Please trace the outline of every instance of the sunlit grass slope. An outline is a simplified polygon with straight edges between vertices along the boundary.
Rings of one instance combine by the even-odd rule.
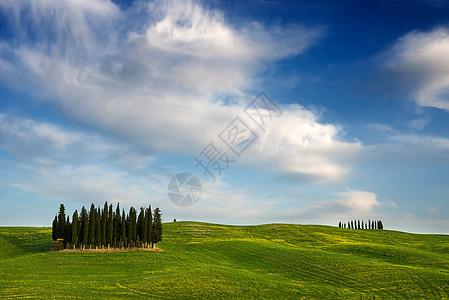
[[[261,298],[284,299],[312,298],[321,299],[350,298],[410,298],[441,299],[449,298],[449,235],[420,235],[384,230],[350,230],[324,226],[309,226],[282,224],[274,224],[255,226],[231,226],[192,222],[164,223],[164,241],[158,244],[165,252],[78,253],[44,252],[51,244],[51,231],[46,228],[0,228],[0,298],[32,297],[37,298],[128,298],[223,298],[257,299]]]

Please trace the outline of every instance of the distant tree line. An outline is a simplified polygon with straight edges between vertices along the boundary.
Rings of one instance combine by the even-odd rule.
[[[374,221],[374,220],[363,221],[357,220],[355,221],[350,221],[346,223],[341,222],[340,221],[338,226],[341,228],[354,229],[383,229],[383,225],[382,221],[378,220]]]
[[[133,206],[126,215],[125,210],[120,211],[120,207],[118,202],[114,212],[112,204],[108,206],[106,201],[102,209],[92,204],[88,212],[83,205],[80,215],[76,209],[73,214],[71,223],[69,216],[66,214],[64,205],[60,204],[59,211],[55,217],[52,224],[52,237],[54,242],[66,248],[80,249],[93,248],[97,249],[102,248],[134,248],[138,247],[145,248],[153,247],[158,242],[162,240],[162,228],[161,213],[159,208],[154,209],[153,214],[151,210],[151,205],[147,208],[140,208],[139,214]]]

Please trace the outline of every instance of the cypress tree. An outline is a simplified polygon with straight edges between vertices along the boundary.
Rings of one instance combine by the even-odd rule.
[[[372,221],[371,225],[371,229],[375,229],[374,225],[374,221]]]
[[[145,213],[144,215],[144,210],[145,209],[141,208],[137,219],[137,236],[139,241],[142,242],[143,242],[143,230],[145,219],[144,221]]]
[[[135,209],[133,207],[132,212],[133,213],[132,220],[132,238],[134,242],[134,246],[136,246],[137,240],[137,213]]]
[[[364,224],[363,219],[361,223],[361,228],[364,229]]]
[[[117,203],[116,211],[115,215],[114,226],[114,246],[117,246],[118,243],[121,244],[120,240],[121,232],[121,219],[119,203]]]
[[[144,222],[143,220],[142,237],[142,242],[144,246],[145,248],[147,244],[148,231],[147,233],[148,225],[148,213],[147,209],[143,209],[144,213],[143,216]]]
[[[107,225],[108,219],[107,221],[108,213],[108,209],[107,200],[104,205],[104,207],[102,211],[101,220],[102,231],[101,240],[101,244],[102,246],[106,245],[107,241]]]
[[[64,238],[66,223],[65,208],[63,204],[60,204],[57,221],[57,232],[56,236],[57,240],[59,238],[64,239]]]
[[[358,222],[357,227],[357,229],[361,229],[360,224],[360,220],[356,221]]]
[[[351,223],[351,229],[354,229],[354,224],[352,220]]]
[[[78,233],[78,242],[80,246],[83,245],[84,233],[84,222],[83,209],[85,209],[84,206],[83,206],[80,212],[78,222],[79,226]]]
[[[378,223],[378,228],[382,230],[383,228],[383,224],[381,220],[379,220]]]
[[[101,232],[102,230],[100,218],[100,207],[98,207],[95,211],[95,244],[97,247],[101,246]]]
[[[341,220],[338,225],[339,228],[341,228]]]
[[[74,244],[74,249],[76,244],[77,246],[78,242],[78,226],[79,228],[78,219],[78,214],[76,209],[74,213],[73,212],[72,223],[72,234],[71,243]]]
[[[137,233],[136,214],[136,210],[132,207],[130,207],[130,210],[128,216],[128,240],[130,244],[130,247],[134,247],[137,238],[136,233]]]
[[[95,243],[95,231],[96,233],[95,227],[96,223],[95,218],[96,220],[95,214],[96,216],[96,210],[94,204],[92,203],[90,208],[89,215],[89,227],[88,242],[91,248]]]
[[[56,241],[57,237],[58,233],[57,235],[57,228],[58,220],[56,214],[52,224],[52,237],[53,241]]]
[[[67,243],[71,243],[71,225],[70,220],[68,215],[65,223],[64,234],[65,246]]]
[[[162,225],[161,214],[159,209],[158,207],[154,210],[153,221],[153,225],[152,242],[153,246],[157,243],[162,240]]]
[[[153,226],[153,222],[151,206],[150,204],[147,210],[148,210],[148,218],[147,225],[148,223],[147,230],[147,242],[148,244],[152,243],[152,236]]]
[[[83,205],[81,213],[83,220],[82,219],[83,226],[82,224],[83,230],[83,237],[82,239],[83,247],[88,244],[89,232],[89,216],[86,209],[85,209]]]
[[[120,242],[122,247],[126,247],[127,236],[126,233],[126,223],[125,212],[123,208],[123,210],[121,224],[121,229]]]
[[[108,246],[114,245],[113,244],[113,223],[115,219],[113,215],[113,208],[112,203],[109,207],[109,210],[107,222],[107,242]]]

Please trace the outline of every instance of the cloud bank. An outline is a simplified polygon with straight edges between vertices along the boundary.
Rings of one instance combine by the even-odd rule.
[[[307,28],[298,24],[267,28],[256,22],[248,22],[237,29],[227,24],[222,13],[195,1],[169,1],[137,2],[125,11],[109,1],[49,1],[1,1],[0,7],[13,36],[0,42],[0,77],[11,86],[26,85],[32,94],[42,94],[42,101],[59,109],[68,117],[89,125],[137,148],[148,155],[166,152],[196,154],[228,124],[241,110],[245,102],[249,102],[248,92],[257,80],[257,74],[274,61],[300,54],[313,45],[322,35],[321,28]],[[319,123],[319,115],[298,105],[284,107],[285,116],[272,124],[269,131],[253,149],[251,162],[255,165],[268,160],[267,166],[280,172],[295,173],[327,180],[340,180],[348,171],[338,156],[348,156],[360,148],[360,144],[344,142],[342,129],[336,125]]]

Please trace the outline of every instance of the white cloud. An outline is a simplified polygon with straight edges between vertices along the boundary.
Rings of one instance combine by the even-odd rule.
[[[205,8],[201,3],[190,1],[171,1],[139,2],[126,11],[122,11],[110,1],[94,1],[86,6],[72,0],[63,4],[58,1],[21,1],[13,4],[2,2],[3,10],[12,10],[15,21],[10,24],[18,34],[14,43],[3,43],[0,54],[0,63],[11,67],[0,72],[0,77],[13,86],[28,86],[33,94],[42,94],[49,105],[55,105],[70,117],[108,133],[148,154],[167,151],[178,153],[196,154],[221,132],[226,125],[241,112],[242,103],[247,102],[246,91],[257,77],[257,72],[265,67],[268,62],[299,54],[312,45],[322,34],[321,28],[306,28],[299,25],[266,28],[254,21],[235,28],[228,24],[221,12]],[[345,164],[350,156],[361,148],[361,144],[344,142],[342,129],[336,125],[319,123],[319,115],[300,106],[289,106],[281,119],[275,121],[255,146],[247,163],[257,167],[263,162],[272,169],[289,174],[299,174],[327,180],[340,180],[349,170]],[[32,28],[33,39],[23,33]]]
[[[432,136],[407,134],[400,134],[391,136],[391,140],[398,142],[403,145],[414,146],[415,150],[425,149],[429,152],[437,152],[446,153],[449,149],[449,140],[448,138]]]
[[[429,118],[418,118],[411,121],[407,124],[407,126],[413,129],[420,130],[422,130],[427,124],[430,120]]]
[[[428,32],[424,32],[414,31],[400,38],[392,49],[385,54],[387,58],[386,66],[397,73],[400,77],[404,78],[408,88],[413,90],[413,95],[417,104],[424,106],[440,108],[449,111],[449,55],[449,29],[445,27],[441,27]]]
[[[365,214],[371,212],[374,207],[380,204],[377,199],[377,195],[375,193],[348,189],[346,192],[342,192],[339,194],[341,198],[336,201],[338,203],[342,206],[351,210],[356,213]]]
[[[298,105],[292,105],[285,108],[283,115],[279,118],[273,119],[267,128],[266,132],[260,135],[260,141],[250,150],[252,156],[243,158],[253,163],[255,165],[272,166],[272,168],[293,174],[304,174],[318,178],[330,180],[341,180],[349,170],[345,163],[348,163],[349,158],[356,153],[361,150],[362,146],[359,142],[348,143],[341,140],[342,129],[338,126],[330,124],[321,124],[317,114]]]
[[[84,203],[100,203],[104,201],[126,203],[133,205],[147,202],[149,197],[155,200],[155,204],[162,203],[161,199],[165,199],[165,186],[170,172],[151,167],[155,158],[137,152],[125,145],[115,143],[97,135],[66,129],[56,125],[4,114],[0,114],[0,146],[18,159],[9,161],[8,177],[3,179],[8,185],[48,197]]]

